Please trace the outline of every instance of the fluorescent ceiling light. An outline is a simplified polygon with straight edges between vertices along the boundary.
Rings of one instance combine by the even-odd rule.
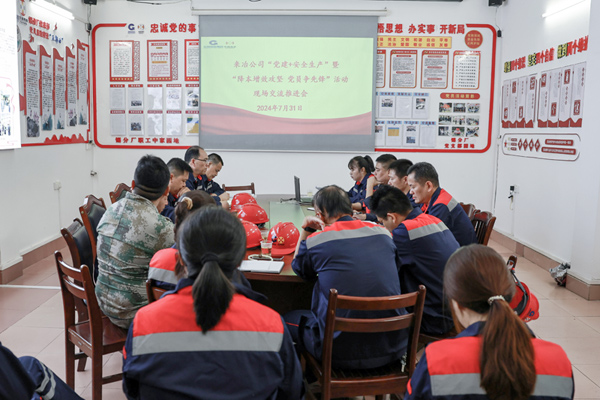
[[[69,11],[55,4],[50,3],[44,0],[37,0],[33,2],[30,4],[34,4],[40,7],[57,15],[61,16],[70,20],[74,20],[74,18],[73,14]]]
[[[542,14],[542,18],[546,18],[547,17],[561,12],[565,10],[585,2],[588,0],[583,0],[564,6],[546,12]]]
[[[344,16],[387,16],[388,12],[386,8],[373,10],[363,9],[355,9],[351,10],[345,9],[267,9],[263,8],[251,9],[217,9],[195,8],[192,6],[191,11],[193,15],[316,15],[321,16],[325,15]]]

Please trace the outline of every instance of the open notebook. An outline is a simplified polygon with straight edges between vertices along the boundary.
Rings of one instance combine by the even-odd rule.
[[[245,272],[275,273],[276,274],[280,273],[284,265],[284,261],[275,261],[253,260],[243,260],[240,266],[240,271]]]

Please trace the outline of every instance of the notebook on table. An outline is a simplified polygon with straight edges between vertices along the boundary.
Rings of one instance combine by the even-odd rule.
[[[244,260],[241,264],[239,269],[243,272],[251,272],[272,273],[279,274],[284,266],[284,261],[275,261],[253,260]]]

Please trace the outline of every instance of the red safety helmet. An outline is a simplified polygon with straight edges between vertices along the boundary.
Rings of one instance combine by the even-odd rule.
[[[517,280],[515,294],[510,302],[510,306],[524,322],[527,322],[538,319],[539,315],[539,304],[538,300],[534,294],[532,294],[526,284]]]
[[[245,221],[241,220],[243,225],[246,233],[246,248],[251,249],[249,248],[254,248],[259,246],[262,239],[262,235],[260,231],[256,225],[250,222]]]
[[[265,210],[257,204],[253,203],[249,203],[244,205],[243,205],[238,213],[238,217],[243,221],[250,222],[257,225],[261,225],[269,221],[269,219]]]
[[[251,203],[256,204],[258,204],[256,200],[251,194],[247,193],[239,193],[235,195],[234,195],[231,202],[231,211],[239,211],[242,207],[243,205]]]
[[[290,222],[280,222],[272,227],[269,232],[267,238],[273,241],[271,254],[276,257],[282,256],[294,252],[300,236],[298,229]]]

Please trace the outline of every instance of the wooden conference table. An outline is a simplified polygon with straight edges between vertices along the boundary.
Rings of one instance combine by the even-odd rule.
[[[264,304],[281,314],[296,309],[310,309],[314,283],[305,281],[294,273],[291,266],[294,252],[283,257],[284,266],[280,274],[249,272],[244,272],[245,277],[251,282],[254,291],[264,294],[269,298]],[[314,211],[308,210],[308,206],[302,206],[293,201],[281,201],[281,199],[290,199],[290,195],[258,195],[257,201],[265,210],[269,217],[269,222],[265,224],[264,237],[270,228],[280,222],[292,222],[299,230],[306,215],[314,215]],[[260,248],[246,250],[246,259],[250,254],[260,254]]]

